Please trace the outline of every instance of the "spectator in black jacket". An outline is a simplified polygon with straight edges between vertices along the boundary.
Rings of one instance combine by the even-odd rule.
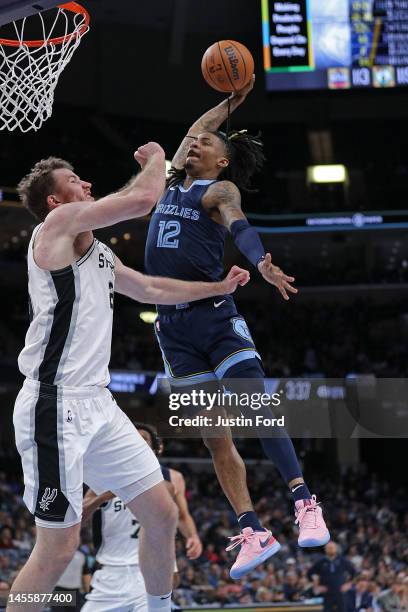
[[[329,542],[325,548],[326,555],[312,566],[308,572],[308,576],[311,580],[314,575],[319,575],[320,585],[325,589],[323,593],[324,603],[324,612],[345,612],[344,590],[344,586],[350,579],[354,578],[355,573],[355,569],[352,563],[338,553],[338,548],[336,542]]]

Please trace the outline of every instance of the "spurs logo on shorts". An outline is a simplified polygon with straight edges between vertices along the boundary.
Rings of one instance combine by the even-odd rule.
[[[49,510],[49,504],[50,504],[55,501],[56,497],[57,497],[58,491],[55,487],[54,489],[53,487],[52,492],[49,486],[48,488],[47,486],[39,504],[41,509],[45,511]]]

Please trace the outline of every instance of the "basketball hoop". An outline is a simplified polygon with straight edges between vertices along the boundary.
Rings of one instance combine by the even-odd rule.
[[[75,2],[69,2],[58,6],[56,15],[48,22],[45,17],[47,11],[11,24],[14,28],[15,38],[0,38],[0,130],[6,129],[12,131],[18,128],[23,132],[39,130],[44,122],[51,117],[55,90],[60,76],[80,43],[82,38],[89,30],[90,16],[84,8]],[[32,26],[35,19],[38,31],[38,39],[25,40],[25,32],[28,26]]]

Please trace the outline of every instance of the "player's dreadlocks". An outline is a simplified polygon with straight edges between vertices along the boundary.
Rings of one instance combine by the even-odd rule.
[[[246,130],[236,132],[232,132],[227,135],[220,131],[216,132],[217,136],[222,139],[226,146],[229,165],[223,169],[218,178],[220,180],[228,180],[232,182],[241,190],[245,192],[253,191],[251,188],[251,180],[254,174],[258,172],[262,169],[265,159],[263,151],[263,144],[260,138],[261,134],[259,133],[255,136],[248,134]]]
[[[254,174],[262,169],[265,159],[263,151],[263,144],[260,138],[261,134],[255,136],[248,134],[246,130],[240,131],[233,131],[228,134],[218,131],[212,133],[222,140],[226,147],[226,155],[229,160],[229,165],[220,172],[217,180],[228,180],[232,182],[241,190],[245,192],[255,191],[251,187],[250,183]],[[186,170],[172,167],[169,172],[167,183],[167,187],[171,187],[183,181],[186,177]]]

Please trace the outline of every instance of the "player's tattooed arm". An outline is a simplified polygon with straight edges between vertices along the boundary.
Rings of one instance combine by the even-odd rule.
[[[115,291],[139,302],[150,304],[173,305],[234,293],[238,286],[242,286],[249,282],[250,276],[248,271],[233,265],[225,280],[217,282],[193,282],[161,277],[153,277],[142,274],[126,266],[116,256],[115,279]]]
[[[202,115],[189,129],[187,135],[182,142],[172,161],[172,166],[177,169],[183,169],[186,162],[187,153],[191,144],[192,139],[197,138],[202,133],[208,131],[215,131],[219,129],[221,125],[225,122],[228,116],[228,101],[225,100]],[[249,93],[253,89],[255,82],[255,74],[252,79],[242,90],[232,93],[229,99],[231,112],[235,111],[244,101]]]
[[[219,212],[221,222],[229,231],[234,221],[246,219],[241,207],[241,195],[239,190],[234,183],[227,181],[219,181],[211,184],[203,198],[202,203],[205,208],[210,211],[215,209]]]
[[[220,181],[211,185],[205,195],[202,202],[204,207],[208,209],[216,209],[220,215],[222,224],[231,232],[235,245],[240,251],[258,270],[266,282],[275,286],[285,300],[289,300],[289,293],[297,294],[298,290],[291,285],[296,279],[287,275],[277,266],[273,265],[270,253],[266,253],[257,231],[248,222],[241,208],[241,198],[239,190],[231,181]]]

